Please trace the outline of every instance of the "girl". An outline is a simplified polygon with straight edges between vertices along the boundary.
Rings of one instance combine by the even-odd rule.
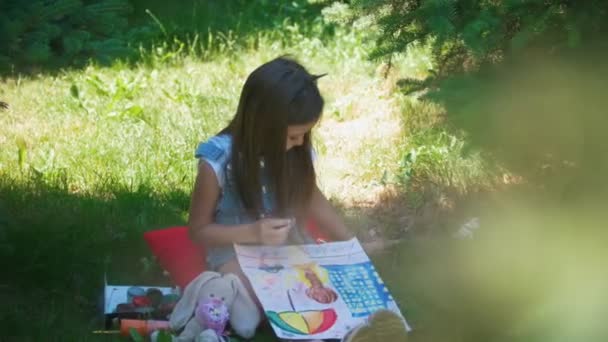
[[[302,66],[293,60],[281,57],[264,64],[251,73],[244,84],[235,116],[228,126],[217,135],[199,145],[196,154],[200,161],[191,203],[189,222],[192,237],[195,241],[206,244],[208,251],[207,261],[209,269],[223,273],[233,273],[239,276],[255,299],[254,294],[236,259],[233,244],[282,245],[288,243],[313,243],[312,239],[302,228],[306,220],[313,219],[325,233],[335,240],[344,240],[350,238],[351,234],[317,186],[316,182],[311,143],[311,130],[320,119],[324,103],[316,84],[319,77],[311,74]]]

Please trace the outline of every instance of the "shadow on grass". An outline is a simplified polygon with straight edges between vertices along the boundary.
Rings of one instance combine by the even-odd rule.
[[[605,261],[608,256],[603,242],[605,214],[593,218],[587,211],[574,212],[574,208],[545,208],[532,201],[525,202],[515,197],[518,208],[498,202],[480,212],[482,225],[473,240],[456,240],[447,235],[412,236],[385,253],[373,256],[374,263],[414,330],[411,341],[479,341],[598,340],[606,330],[598,316],[568,316],[568,309],[576,292],[577,312],[583,314],[598,313],[607,310],[600,298],[606,297],[600,284],[606,284]],[[96,196],[75,194],[60,186],[50,186],[35,180],[20,184],[3,178],[0,182],[0,259],[6,275],[0,282],[0,297],[5,307],[0,316],[6,330],[3,337],[18,341],[62,340],[107,341],[116,338],[91,334],[102,325],[98,300],[105,270],[115,284],[169,284],[154,263],[146,267],[150,254],[142,239],[143,231],[184,223],[190,195],[182,192],[157,193],[144,187],[129,189],[109,185]],[[384,222],[389,225],[387,210],[398,213],[401,206],[399,198],[386,197],[373,208],[348,208],[349,212],[385,213]],[[360,220],[358,226],[362,231],[367,224]],[[357,216],[349,215],[348,220],[353,223]],[[267,334],[259,341],[271,340]]]
[[[201,58],[211,58],[249,48],[258,48],[258,35],[271,33],[278,40],[297,39],[298,34],[310,35],[314,34],[322,38],[332,36],[333,31],[331,26],[323,25],[323,32],[313,31],[315,24],[319,22],[324,4],[300,0],[291,1],[239,0],[220,1],[186,0],[177,2],[130,0],[127,5],[133,9],[126,18],[121,16],[113,21],[123,20],[129,24],[123,29],[113,30],[105,36],[97,36],[96,25],[116,25],[115,21],[91,23],[92,27],[70,27],[78,14],[72,13],[60,21],[51,23],[58,27],[66,26],[65,32],[41,46],[47,50],[49,56],[45,59],[27,63],[31,56],[25,51],[3,51],[0,47],[0,57],[7,56],[0,68],[0,76],[13,76],[19,74],[57,73],[66,68],[82,68],[91,61],[104,65],[110,65],[117,61],[125,61],[129,63],[147,62],[146,53],[141,54],[140,47],[154,54],[160,50],[164,51],[160,59],[180,53],[188,53]],[[79,52],[67,52],[69,48],[63,38],[67,34],[78,30],[87,34],[93,32],[89,40],[77,41],[84,46]],[[21,37],[14,38],[13,45],[19,46]],[[40,30],[41,34],[49,33],[34,26],[31,30]],[[289,33],[295,29],[295,36]]]
[[[493,201],[494,194],[487,190],[473,192],[462,194],[455,190],[447,188],[440,189],[429,187],[429,189],[409,190],[400,186],[388,187],[378,195],[373,201],[346,205],[338,202],[332,204],[342,213],[348,226],[355,231],[360,239],[365,240],[380,237],[391,240],[426,238],[440,237],[454,233],[462,225],[484,212]]]
[[[134,25],[144,25],[150,23],[151,17],[145,12],[148,11],[157,18],[167,32],[172,32],[178,34],[189,34],[198,33],[204,35],[210,32],[227,34],[230,30],[238,37],[254,37],[260,32],[280,29],[284,29],[284,22],[289,21],[304,28],[318,17],[323,6],[321,3],[312,3],[307,0],[286,1],[244,0],[213,1],[195,0],[187,0],[177,3],[155,0],[131,0],[134,10],[131,16],[131,20]]]
[[[11,328],[5,332],[4,337],[11,336],[21,341],[26,337],[32,340],[72,340],[81,335],[85,341],[92,331],[101,327],[99,302],[105,271],[112,284],[141,284],[168,285],[169,281],[151,259],[149,251],[142,238],[142,233],[148,230],[183,224],[189,201],[189,194],[180,192],[159,194],[145,188],[131,189],[108,189],[100,196],[74,194],[61,187],[50,186],[35,180],[19,185],[3,179],[0,183],[0,258],[5,274],[0,284],[0,296],[5,308],[0,315],[0,321],[5,322]]]

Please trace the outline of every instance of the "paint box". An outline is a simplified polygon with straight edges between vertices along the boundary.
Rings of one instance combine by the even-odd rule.
[[[115,329],[121,326],[120,321],[126,319],[167,321],[169,315],[172,311],[175,304],[179,298],[179,292],[177,288],[164,286],[144,285],[112,285],[107,283],[107,277],[104,276],[103,301],[103,312],[106,330]]]

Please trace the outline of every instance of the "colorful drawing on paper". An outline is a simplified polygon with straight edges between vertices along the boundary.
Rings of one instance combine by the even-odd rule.
[[[335,310],[330,308],[318,310],[297,310],[291,294],[292,290],[288,290],[286,294],[291,310],[279,312],[273,311],[265,311],[270,322],[275,326],[287,332],[299,335],[311,335],[323,333],[333,327],[337,320],[338,315]],[[308,272],[310,272],[307,267]]]
[[[301,312],[287,311],[278,313],[273,311],[267,311],[266,314],[271,323],[279,328],[288,332],[300,335],[310,335],[322,333],[330,329],[334,325],[337,320],[337,313],[332,309],[324,309],[326,310],[306,311]]]
[[[273,329],[279,338],[296,340],[301,339],[340,339],[355,326],[364,322],[368,316],[379,309],[387,309],[400,313],[397,305],[357,239],[348,241],[329,243],[321,245],[305,245],[276,247],[235,245],[237,257],[242,269],[249,279]]]
[[[389,303],[393,301],[392,297],[370,261],[361,263],[348,265],[328,265],[324,266],[329,272],[329,278],[338,291],[354,317],[365,317],[380,309],[387,309]]]
[[[335,302],[338,298],[337,293],[327,285],[329,282],[329,278],[327,270],[315,263],[294,265],[294,269],[298,272],[298,280],[306,287],[305,292],[310,299],[322,304],[327,304]]]
[[[267,264],[266,261],[267,256],[266,253],[261,253],[260,256],[259,264],[258,269],[259,269],[268,273],[277,273],[284,269],[284,266],[278,263],[275,263],[271,265]]]

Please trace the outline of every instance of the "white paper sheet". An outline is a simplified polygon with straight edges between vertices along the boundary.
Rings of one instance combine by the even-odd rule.
[[[325,244],[277,247],[235,245],[238,260],[244,272],[249,279],[277,336],[281,338],[294,339],[340,339],[353,327],[364,322],[370,314],[379,309],[388,309],[400,314],[401,312],[357,239],[353,239],[345,242],[334,242]],[[404,318],[404,324],[409,329]]]

